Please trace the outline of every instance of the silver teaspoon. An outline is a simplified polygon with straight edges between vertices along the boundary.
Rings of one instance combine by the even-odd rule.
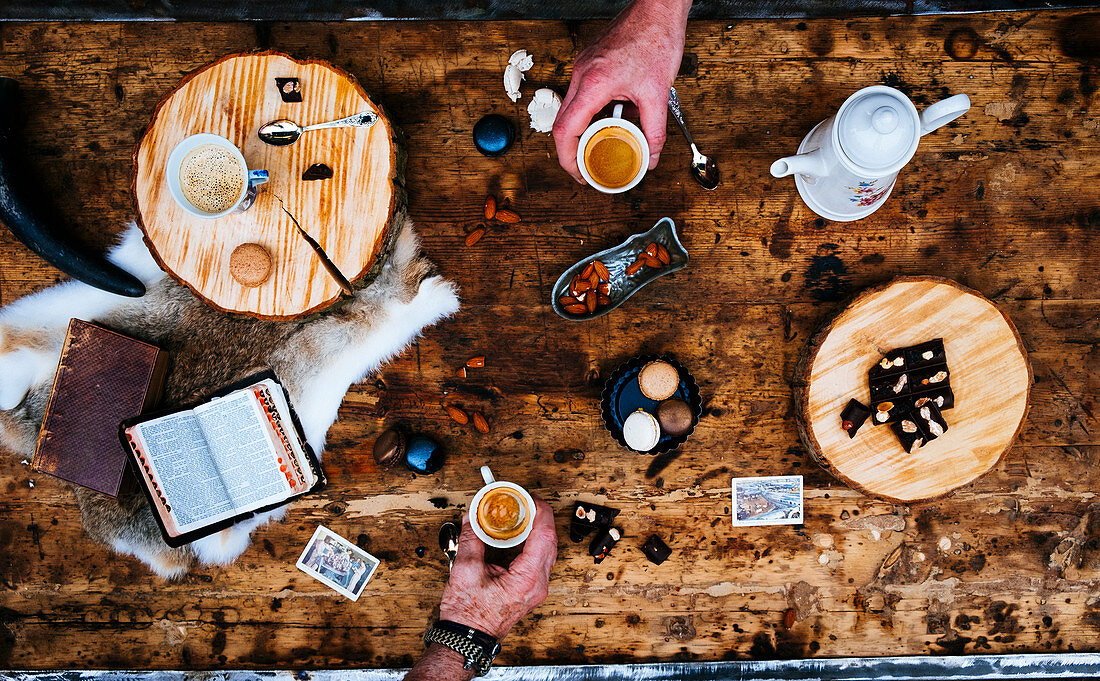
[[[715,162],[700,152],[687,128],[681,109],[680,101],[674,88],[670,88],[668,107],[690,145],[693,156],[690,166],[691,173],[697,182],[707,190],[714,190],[720,182],[719,170]]]
[[[378,117],[374,112],[364,112],[344,118],[328,122],[310,125],[304,127],[288,119],[280,119],[265,124],[258,129],[258,137],[265,143],[276,146],[284,146],[294,143],[304,132],[313,130],[342,127],[363,127],[368,128],[376,122]]]

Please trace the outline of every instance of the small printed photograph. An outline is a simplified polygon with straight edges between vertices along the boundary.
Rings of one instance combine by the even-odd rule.
[[[733,526],[752,526],[792,524],[802,524],[804,519],[803,506],[803,477],[799,475],[745,478],[736,478],[732,479],[733,519]]]
[[[380,564],[377,558],[363,551],[347,540],[323,526],[318,527],[296,564],[298,568],[351,600],[356,601]]]

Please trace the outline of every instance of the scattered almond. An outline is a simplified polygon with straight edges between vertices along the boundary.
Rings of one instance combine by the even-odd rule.
[[[561,296],[558,301],[560,305],[564,306],[577,304],[580,302],[574,297],[566,295],[567,296]]]
[[[519,223],[521,219],[519,215],[510,209],[501,208],[496,211],[495,215],[495,219],[506,224],[515,224]]]
[[[463,410],[453,406],[447,406],[446,410],[451,419],[463,426],[469,422],[469,418]]]
[[[564,309],[571,314],[584,314],[588,312],[587,306],[583,304],[574,304],[570,305],[565,305]]]
[[[495,197],[491,195],[486,197],[484,208],[484,216],[487,221],[493,219],[497,212],[497,205]]]
[[[479,412],[472,412],[472,419],[475,429],[479,432],[484,434],[490,432],[490,427],[485,417]]]
[[[465,244],[468,248],[474,245],[485,235],[486,231],[484,227],[476,228],[466,235]]]
[[[465,378],[467,377],[467,373],[465,365],[464,367],[460,367],[456,373],[456,376],[460,378]]]
[[[466,362],[466,366],[470,368],[481,368],[485,366],[485,356],[476,356],[469,358]]]
[[[586,279],[580,279],[578,280],[574,289],[577,293],[580,293],[588,291],[592,288],[590,280]]]
[[[786,611],[784,615],[784,624],[787,629],[791,629],[796,622],[796,613],[795,609],[791,608]]]
[[[595,295],[588,295],[585,301],[587,308],[588,313],[594,313],[596,309],[598,301],[598,297]]]
[[[655,258],[656,258],[657,254],[657,243],[652,242],[647,245],[644,251],[647,254]]]
[[[599,284],[597,288],[598,293],[604,296],[609,296],[610,292],[610,285],[611,287],[609,280]]]

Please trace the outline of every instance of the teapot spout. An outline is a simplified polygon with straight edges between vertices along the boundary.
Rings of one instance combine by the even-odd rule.
[[[828,169],[826,165],[822,149],[818,148],[813,151],[783,158],[776,161],[770,166],[770,172],[774,177],[779,178],[794,174],[798,174],[814,178],[822,177],[828,174]]]

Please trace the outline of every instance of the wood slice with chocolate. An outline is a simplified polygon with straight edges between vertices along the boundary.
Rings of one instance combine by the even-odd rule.
[[[163,269],[217,309],[265,318],[292,319],[322,309],[342,298],[341,284],[323,267],[316,252],[298,233],[295,220],[320,246],[342,275],[356,286],[366,286],[377,275],[393,239],[392,218],[402,194],[398,184],[398,151],[393,125],[350,74],[320,60],[299,60],[270,51],[229,55],[189,74],[159,103],[135,153],[133,190],[140,223],[154,256]],[[266,169],[271,180],[261,185],[253,206],[214,220],[191,215],[176,204],[164,187],[168,155],[179,142],[190,135],[206,132],[224,136],[240,149],[250,169]],[[341,118],[363,111],[375,111],[380,117],[371,128],[341,128],[310,131],[290,146],[278,147],[263,143],[255,133],[262,124],[285,117],[305,126]],[[271,275],[257,286],[244,285],[231,275],[229,257],[244,235],[268,248],[272,257]],[[322,158],[334,174],[324,180],[325,168],[310,168]]]
[[[870,495],[897,502],[908,502],[939,497],[972,481],[994,467],[1014,441],[1026,416],[1033,374],[1016,327],[996,305],[977,292],[940,277],[902,277],[863,292],[812,338],[796,369],[795,396],[799,434],[813,457],[840,480]],[[950,368],[950,392],[936,387],[933,381],[944,367],[913,368],[911,374],[930,380],[928,396],[950,398],[953,408],[949,413],[950,431],[908,452],[891,428],[868,428],[852,439],[837,418],[851,398],[868,396],[868,377],[897,376],[907,368],[893,363],[906,349],[929,341],[942,338],[944,350],[930,344],[917,354],[923,362],[942,361],[944,351]],[[898,401],[887,423],[895,423],[912,403]],[[876,369],[884,358],[890,359],[891,367]],[[883,405],[882,401],[871,404],[872,415]]]

